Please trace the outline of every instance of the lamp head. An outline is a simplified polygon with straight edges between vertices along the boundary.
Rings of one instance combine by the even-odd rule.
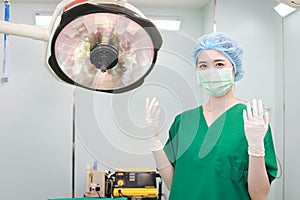
[[[157,58],[157,54],[162,44],[162,39],[159,32],[151,21],[141,16],[132,10],[123,6],[115,4],[92,4],[87,1],[64,11],[60,22],[49,41],[51,45],[49,58],[47,62],[49,66],[57,77],[67,83],[86,88],[92,90],[113,93],[119,93],[128,91],[141,85],[154,66]]]

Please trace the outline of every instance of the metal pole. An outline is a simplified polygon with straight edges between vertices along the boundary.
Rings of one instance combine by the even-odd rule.
[[[75,198],[75,163],[75,148],[76,126],[75,127],[76,119],[76,109],[75,100],[76,92],[76,88],[74,85],[73,90],[73,96],[72,100],[73,104],[72,111],[72,198]]]
[[[285,177],[285,173],[286,167],[285,169],[286,157],[286,153],[285,149],[286,145],[286,135],[285,137],[286,131],[286,74],[285,55],[285,27],[284,18],[282,18],[282,49],[283,47],[282,54],[282,61],[283,65],[282,70],[283,88],[282,92],[283,98],[283,103],[282,107],[283,111],[283,157],[282,170],[283,184],[282,188],[283,190],[282,195],[282,199],[285,199],[285,181],[286,181]]]
[[[213,18],[214,17],[213,21],[214,19],[213,24],[213,32],[217,32],[217,18],[216,20],[217,16],[216,17],[217,12],[216,14],[217,10],[216,12],[217,6],[217,0],[214,0],[214,12],[213,16],[214,14]]]

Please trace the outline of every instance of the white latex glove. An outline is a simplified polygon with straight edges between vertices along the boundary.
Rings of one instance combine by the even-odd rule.
[[[148,134],[150,135],[149,142],[149,147],[151,151],[158,151],[164,148],[159,138],[159,123],[158,118],[161,110],[158,106],[159,102],[157,100],[155,96],[150,102],[149,98],[146,98],[145,109],[145,119],[147,127]]]
[[[248,143],[248,153],[250,156],[254,156],[261,157],[265,156],[264,139],[265,136],[268,129],[269,119],[268,112],[263,113],[263,105],[261,100],[259,100],[257,104],[256,99],[253,99],[252,104],[248,103],[247,104],[247,111],[243,110],[244,127],[246,136]]]

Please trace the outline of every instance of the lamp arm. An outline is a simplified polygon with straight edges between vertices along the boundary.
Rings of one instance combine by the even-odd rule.
[[[47,29],[47,28],[31,25],[20,24],[4,21],[1,20],[0,23],[0,32],[2,33],[19,36],[26,37],[38,40],[47,41],[49,40],[49,33]]]
[[[52,16],[52,19],[49,26],[45,28],[46,27],[42,27],[31,25],[19,24],[0,20],[0,32],[3,33],[14,35],[31,38],[33,39],[40,40],[48,42],[50,37],[50,33],[52,33],[53,28],[57,18],[61,13],[64,7],[75,0],[64,0],[64,1],[58,4],[57,7]]]
[[[21,24],[14,23],[0,20],[0,32],[2,33],[14,35],[19,36],[26,37],[47,42],[48,42],[50,38],[50,34],[52,33],[53,27],[59,14],[60,14],[64,7],[65,6],[71,2],[75,1],[73,0],[64,0],[64,1],[58,4],[56,9],[53,15],[52,14],[52,19],[49,26],[45,28],[46,27],[41,27],[33,25],[29,25]]]

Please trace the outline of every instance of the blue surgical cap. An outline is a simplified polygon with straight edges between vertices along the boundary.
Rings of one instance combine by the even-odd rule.
[[[235,73],[234,80],[234,81],[238,81],[239,80],[243,77],[244,73],[242,62],[243,49],[242,48],[236,41],[227,35],[223,33],[218,32],[216,33],[212,33],[204,35],[197,40],[197,43],[194,48],[194,58],[197,66],[197,60],[200,53],[205,50],[212,49],[219,51],[221,53],[228,58],[233,65]]]

